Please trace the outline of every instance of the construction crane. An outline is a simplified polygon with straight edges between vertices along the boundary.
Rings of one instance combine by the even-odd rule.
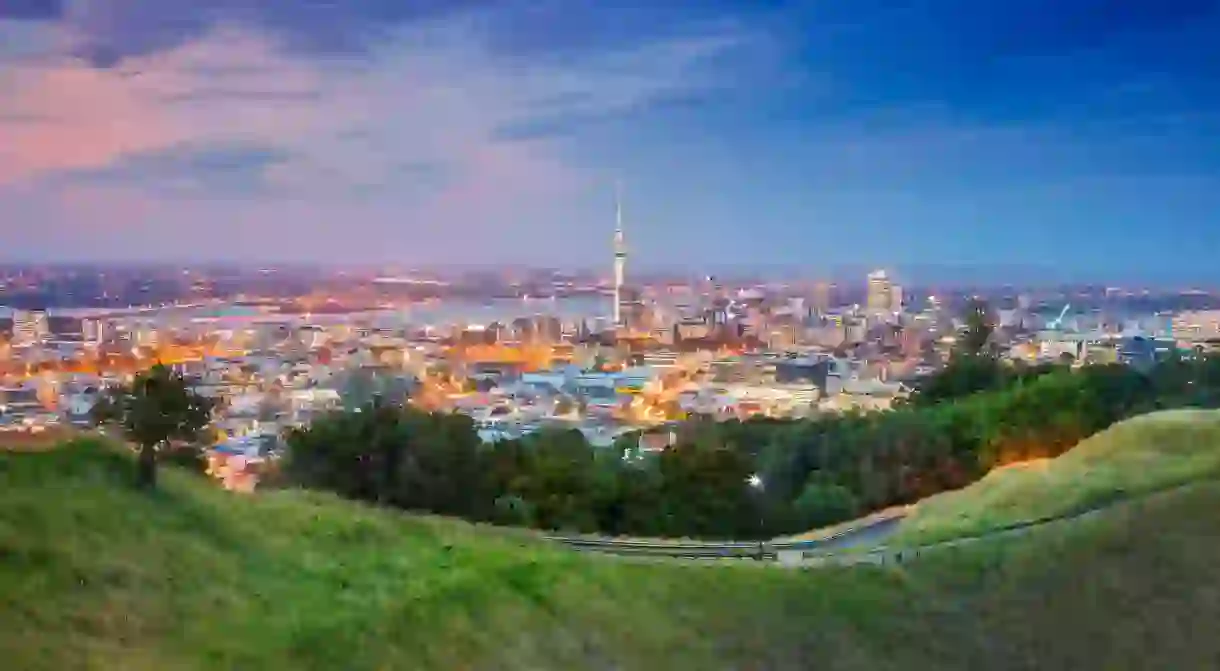
[[[1070,303],[1065,304],[1058,316],[1053,320],[1049,321],[1047,324],[1047,328],[1053,330],[1061,328],[1063,320],[1070,308]]]

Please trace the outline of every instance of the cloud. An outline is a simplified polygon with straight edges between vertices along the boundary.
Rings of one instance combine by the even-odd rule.
[[[479,8],[495,9],[500,3],[495,0],[413,0],[409,2],[394,0],[280,0],[263,1],[238,0],[74,0],[65,14],[65,20],[80,37],[76,53],[95,67],[108,68],[122,64],[128,59],[171,49],[198,39],[218,24],[238,22],[270,35],[292,51],[303,53],[364,53],[372,37],[378,37],[389,27],[436,19]]]
[[[0,123],[0,184],[52,170],[101,166],[127,153],[151,150],[171,144],[181,135],[169,127],[169,121],[143,103],[126,84],[113,75],[66,64],[49,66],[14,66],[0,70],[0,88],[7,93],[0,101],[0,118],[41,119],[43,123]]]
[[[57,119],[52,116],[24,113],[7,113],[5,114],[0,114],[0,124],[6,124],[16,126],[55,123]]]
[[[0,68],[16,66],[38,61],[54,55],[66,45],[66,32],[62,24],[45,21],[35,21],[19,20],[0,14]]]
[[[287,52],[272,36],[243,26],[221,26],[198,39],[159,54],[128,58],[119,69],[99,70],[69,58],[38,66],[11,67],[0,74],[0,85],[13,94],[0,101],[0,115],[7,153],[0,162],[0,180],[8,181],[48,171],[102,166],[121,157],[189,143],[228,142],[254,138],[321,161],[336,155],[370,172],[406,157],[429,162],[523,151],[482,146],[516,128],[539,124],[568,124],[633,111],[676,95],[714,87],[713,75],[701,68],[704,60],[736,45],[738,37],[709,35],[590,56],[572,63],[503,67],[489,54],[471,23],[455,21],[404,28],[372,48],[367,60],[306,59]],[[36,118],[55,122],[40,131],[15,132],[12,123]],[[357,131],[376,141],[357,143],[343,140]]]
[[[0,20],[26,20],[33,21],[57,19],[63,14],[63,2],[59,0],[5,0],[0,6]]]
[[[156,55],[129,59],[119,70],[97,70],[71,60],[43,67],[19,67],[0,76],[6,91],[15,92],[0,103],[0,114],[7,118],[58,118],[56,128],[45,135],[14,136],[15,145],[0,172],[10,179],[19,174],[103,164],[120,156],[190,142],[205,142],[250,135],[286,145],[332,145],[337,135],[359,130],[374,137],[383,152],[400,149],[434,158],[470,144],[494,140],[497,131],[542,120],[587,118],[630,111],[684,91],[695,91],[713,85],[707,72],[700,70],[701,60],[733,46],[732,36],[710,36],[652,45],[587,58],[571,65],[501,68],[478,43],[476,33],[461,23],[405,29],[373,50],[368,61],[316,61],[290,56],[271,37],[242,27],[220,27],[200,39]],[[377,149],[366,142],[365,152]]]
[[[156,52],[128,54],[109,69],[78,57],[80,33],[60,25],[28,41],[39,57],[0,69],[0,183],[60,199],[76,188],[75,202],[93,202],[109,191],[113,207],[139,218],[167,210],[184,223],[209,217],[269,231],[286,219],[299,224],[363,212],[369,231],[394,221],[418,231],[441,227],[449,237],[459,231],[494,236],[506,217],[521,220],[579,195],[599,176],[573,164],[571,138],[586,124],[641,112],[674,99],[717,89],[716,58],[746,44],[751,37],[720,28],[677,38],[625,45],[615,50],[571,54],[561,60],[511,61],[497,56],[478,16],[460,16],[388,27],[356,57],[314,56],[292,47],[287,38],[256,23],[225,22]],[[563,134],[512,132],[550,124],[564,129]],[[209,200],[246,202],[239,214]],[[351,245],[351,237],[319,229],[318,234]],[[191,203],[190,209],[172,207],[178,201]]]
[[[213,146],[179,145],[166,149],[129,155],[105,167],[69,171],[56,174],[59,182],[67,186],[86,185],[98,187],[115,186],[135,186],[149,193],[167,196],[199,196],[215,198],[234,197],[252,197],[265,194],[265,175],[268,169],[291,160],[291,154],[279,148],[247,145]]]

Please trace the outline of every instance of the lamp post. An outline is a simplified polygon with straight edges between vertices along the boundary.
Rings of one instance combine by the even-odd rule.
[[[761,562],[764,558],[765,552],[763,537],[765,529],[765,521],[763,517],[762,504],[761,497],[765,487],[764,482],[759,474],[755,473],[750,475],[746,480],[746,484],[753,490],[756,503],[758,506],[759,530],[760,534],[756,559]]]

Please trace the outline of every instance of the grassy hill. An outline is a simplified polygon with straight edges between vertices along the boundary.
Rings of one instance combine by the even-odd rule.
[[[1200,480],[1220,477],[1220,411],[1192,410],[1172,410],[1141,416],[1119,424],[1088,439],[1058,458],[1012,465],[993,472],[971,486],[922,500],[888,543],[892,545],[914,545],[982,533],[1006,525],[1055,516],[1070,515],[1120,500]]]
[[[1044,669],[1207,668],[1220,652],[1209,625],[1220,617],[1220,594],[1214,568],[1220,561],[1220,483],[1208,482],[1120,507],[1076,524],[932,556],[904,569],[854,568],[797,571],[744,562],[708,565],[685,562],[635,563],[565,551],[522,533],[370,509],[325,496],[288,492],[246,497],[221,492],[183,473],[165,473],[162,490],[149,494],[130,489],[130,461],[97,445],[77,444],[46,453],[0,453],[0,657],[13,669],[558,669]]]

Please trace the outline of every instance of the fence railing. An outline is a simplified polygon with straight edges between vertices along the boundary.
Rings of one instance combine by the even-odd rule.
[[[723,543],[691,541],[687,542],[666,542],[639,540],[628,540],[554,536],[549,538],[566,546],[577,550],[627,556],[649,556],[653,557],[746,559],[777,560],[776,549],[772,544],[761,542],[727,542]]]
[[[1095,513],[1107,507],[1103,506],[1066,515],[1046,517],[1007,525],[981,534],[917,546],[903,547],[880,546],[867,550],[830,552],[825,548],[845,538],[866,532],[881,524],[894,524],[899,520],[892,518],[862,527],[851,528],[816,540],[776,542],[711,542],[689,541],[675,542],[632,539],[552,536],[548,538],[576,550],[623,556],[699,559],[752,559],[770,561],[782,566],[807,567],[865,565],[894,565],[908,563],[927,553],[963,545],[984,539],[1024,533],[1034,528],[1048,524],[1078,519]]]

